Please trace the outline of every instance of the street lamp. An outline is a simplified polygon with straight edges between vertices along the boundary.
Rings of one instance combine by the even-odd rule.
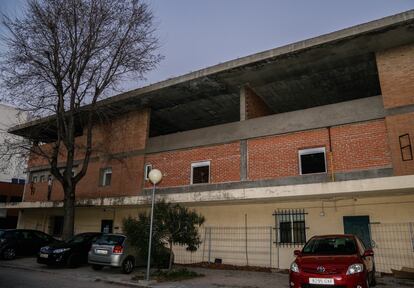
[[[160,182],[162,179],[162,174],[160,170],[156,169],[152,169],[149,173],[148,177],[151,183],[153,183],[152,198],[151,212],[150,223],[149,244],[148,250],[147,269],[146,276],[146,280],[149,281],[150,277],[150,273],[151,253],[152,236],[153,220],[153,214],[154,206],[155,194],[156,184]]]

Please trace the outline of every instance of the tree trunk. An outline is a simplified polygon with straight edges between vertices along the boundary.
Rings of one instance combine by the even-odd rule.
[[[66,186],[68,187],[64,187],[64,192],[65,196],[64,201],[64,221],[62,237],[65,241],[66,240],[72,237],[74,233],[74,228],[75,206],[75,186],[69,185]]]
[[[170,248],[169,246],[170,253],[169,264],[169,271],[171,271],[173,262],[173,257],[174,259],[173,255],[172,246],[173,245],[171,241],[169,243]]]

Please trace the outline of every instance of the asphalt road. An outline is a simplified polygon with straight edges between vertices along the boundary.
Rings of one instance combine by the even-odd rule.
[[[124,286],[114,285],[100,282],[86,281],[87,280],[76,279],[69,277],[62,277],[62,275],[57,275],[50,273],[46,273],[35,271],[26,270],[4,267],[0,267],[0,288],[24,288],[28,287],[33,288],[51,288],[55,287],[64,288],[105,288],[126,287]]]

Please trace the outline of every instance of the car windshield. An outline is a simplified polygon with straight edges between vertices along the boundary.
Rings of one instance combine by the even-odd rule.
[[[67,239],[67,243],[81,243],[87,241],[88,238],[90,238],[90,235],[86,234],[79,234],[74,236],[68,240]]]
[[[311,254],[332,255],[349,255],[357,253],[355,241],[352,237],[324,237],[322,238],[314,238],[309,241],[302,250],[302,254]]]
[[[96,244],[105,245],[122,245],[125,239],[125,236],[119,235],[104,235],[97,239]]]

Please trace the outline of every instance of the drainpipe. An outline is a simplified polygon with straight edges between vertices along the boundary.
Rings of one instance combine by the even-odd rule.
[[[333,155],[332,147],[331,134],[331,127],[326,128],[328,129],[329,148],[329,155],[331,170],[331,178],[334,183],[335,181],[335,177]]]

